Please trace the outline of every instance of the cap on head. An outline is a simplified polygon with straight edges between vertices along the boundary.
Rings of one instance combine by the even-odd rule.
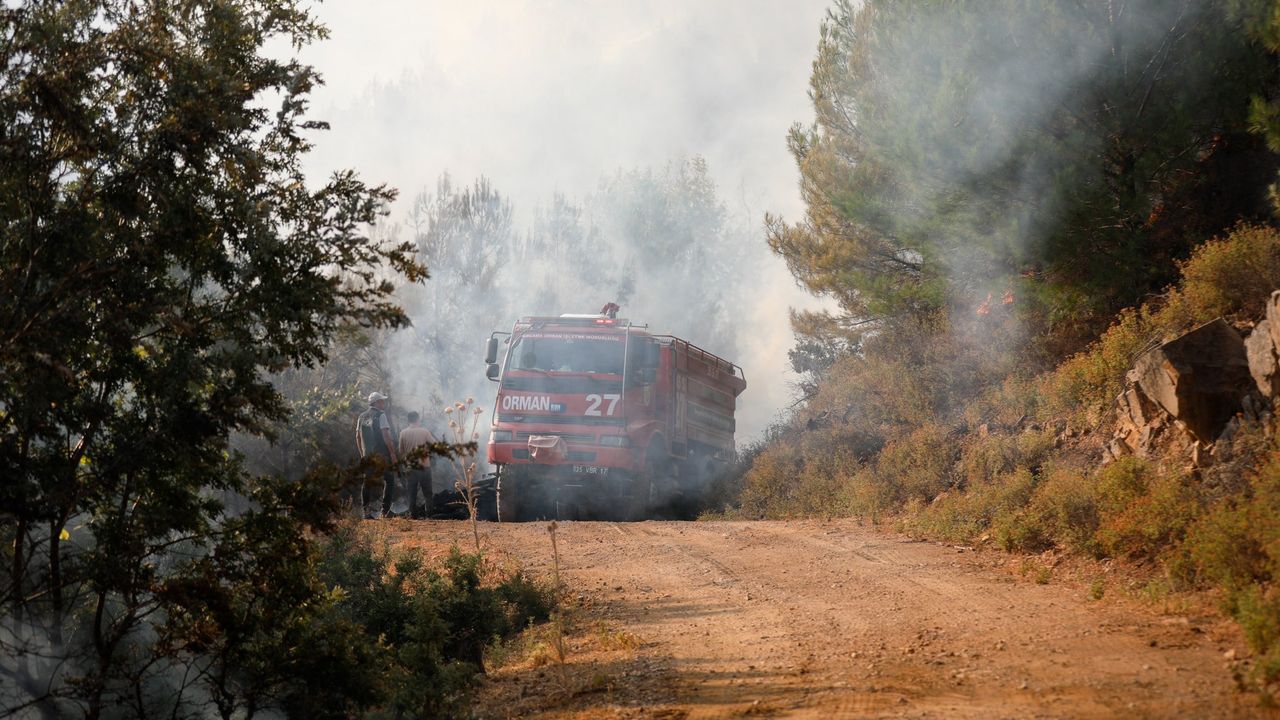
[[[376,391],[373,392],[368,395],[368,403],[371,405],[379,401],[387,400],[388,396]]]

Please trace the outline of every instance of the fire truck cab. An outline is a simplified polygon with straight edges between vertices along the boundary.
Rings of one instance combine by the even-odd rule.
[[[602,314],[522,317],[509,333],[492,333],[486,350],[487,376],[498,383],[487,455],[497,474],[498,520],[517,521],[546,518],[636,520],[656,514],[695,512],[705,496],[709,482],[733,460],[736,399],[747,387],[742,368],[675,336],[650,334],[648,328],[614,316],[610,304]]]

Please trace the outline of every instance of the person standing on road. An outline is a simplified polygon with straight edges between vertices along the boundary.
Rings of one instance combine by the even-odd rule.
[[[374,519],[390,515],[394,495],[395,481],[393,466],[397,461],[396,444],[393,439],[390,422],[386,412],[387,395],[374,391],[368,397],[369,408],[359,416],[356,427],[356,444],[362,459],[377,456],[382,467],[383,487],[381,513],[376,513],[369,508],[369,491],[374,482],[367,478],[361,489],[361,504],[365,519]]]
[[[410,518],[424,519],[430,514],[432,507],[432,480],[430,458],[429,454],[411,463],[408,473],[407,486]],[[422,426],[419,412],[410,411],[407,416],[409,425],[400,432],[398,448],[401,457],[406,457],[415,450],[435,443],[436,439],[428,429]],[[423,510],[419,511],[416,507],[420,488],[424,496]]]

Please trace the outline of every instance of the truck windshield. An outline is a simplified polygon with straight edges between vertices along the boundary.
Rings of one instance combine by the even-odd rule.
[[[568,337],[564,336],[550,336],[532,337],[524,336],[517,340],[511,351],[511,369],[557,372],[586,372],[610,374],[621,374],[623,370],[623,344],[619,339],[606,336],[598,339],[587,336]]]

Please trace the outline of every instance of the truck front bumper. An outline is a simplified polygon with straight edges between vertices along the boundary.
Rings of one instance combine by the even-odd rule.
[[[553,463],[537,462],[533,460],[529,447],[524,442],[490,442],[487,446],[487,458],[489,463],[494,464],[556,466],[565,466],[574,474],[599,474],[602,469],[612,470],[639,471],[640,467],[631,448],[608,447],[596,445],[569,444],[563,460]]]

